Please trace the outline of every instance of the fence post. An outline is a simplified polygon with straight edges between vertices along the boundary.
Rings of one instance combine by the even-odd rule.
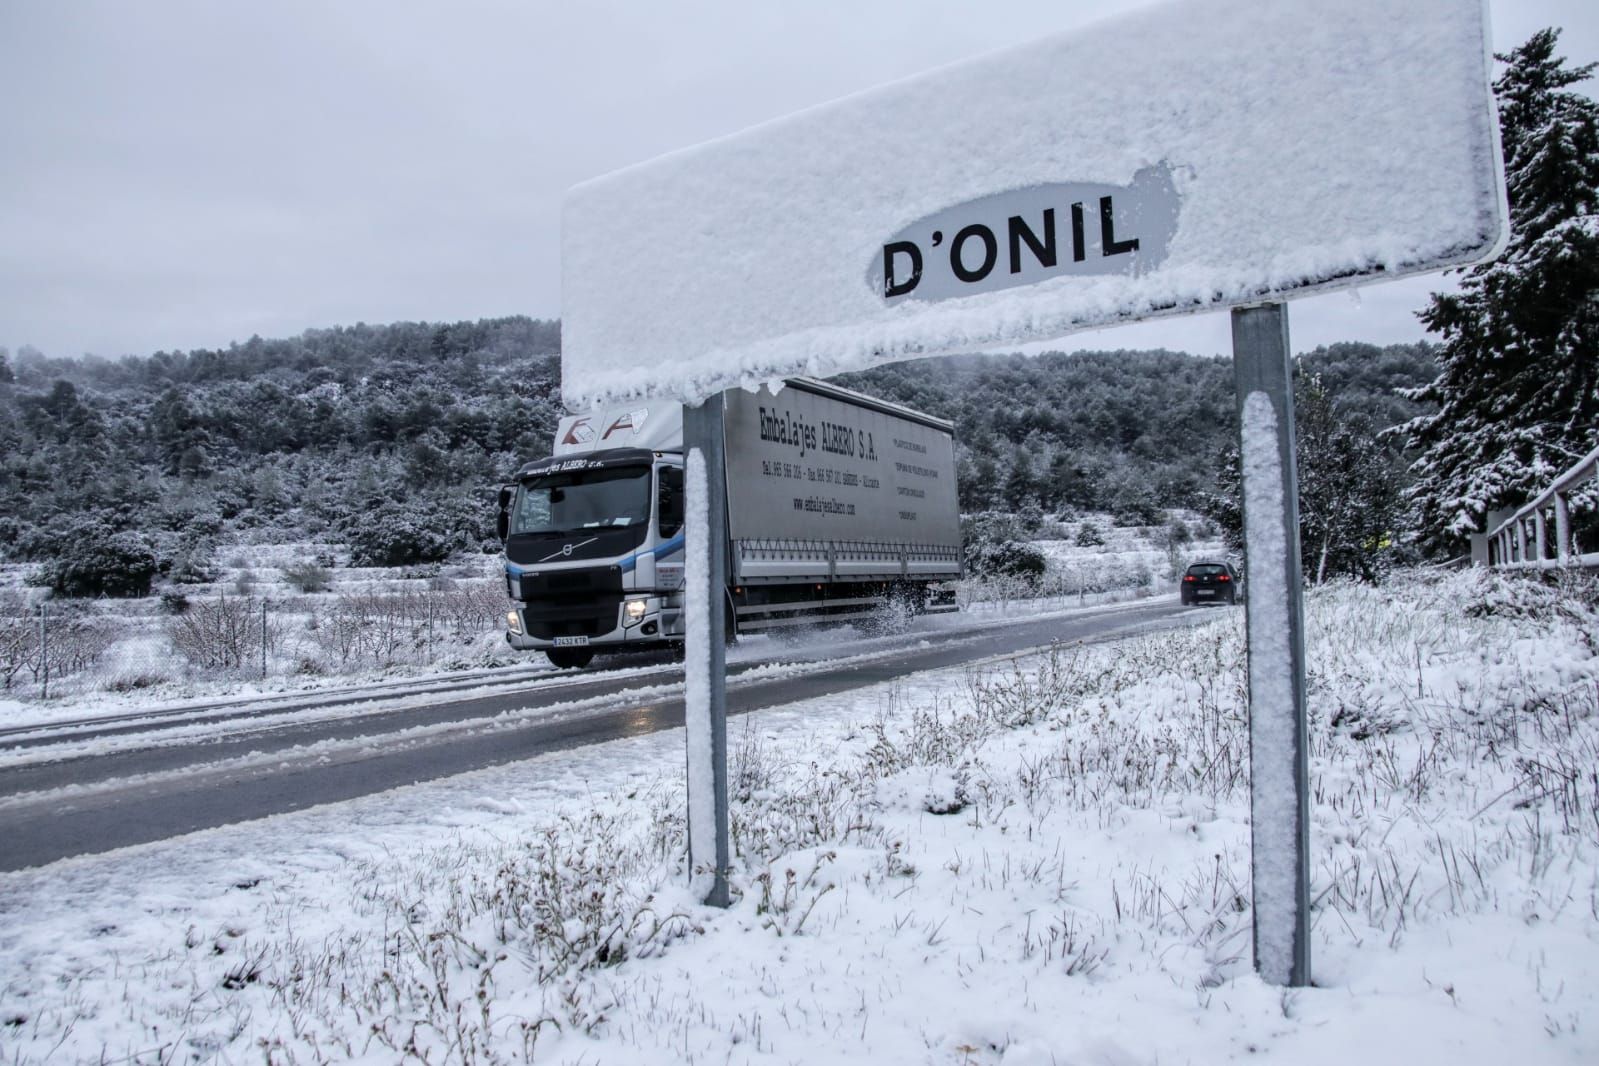
[[[38,699],[47,700],[50,696],[50,627],[45,622],[45,600],[38,603]]]
[[[48,646],[47,604],[41,600],[39,607],[41,699],[48,700],[49,667]]]
[[[260,676],[264,680],[267,673],[267,635],[268,603],[264,598],[261,605],[261,661]]]
[[[1534,533],[1536,544],[1535,561],[1541,568],[1547,557],[1547,545],[1546,541],[1547,533],[1546,521],[1543,509],[1541,507],[1534,511]]]
[[[1569,505],[1564,493],[1557,493],[1555,497],[1555,517],[1557,560],[1562,567],[1570,565],[1572,552]]]

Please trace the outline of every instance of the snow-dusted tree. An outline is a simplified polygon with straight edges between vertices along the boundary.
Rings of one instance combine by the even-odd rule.
[[[1508,65],[1494,86],[1499,108],[1512,227],[1507,251],[1494,262],[1469,268],[1457,294],[1436,294],[1420,316],[1429,329],[1442,335],[1439,378],[1411,394],[1439,408],[1403,426],[1411,446],[1422,452],[1412,468],[1418,477],[1409,494],[1424,541],[1445,548],[1482,525],[1486,512],[1525,501],[1599,442],[1599,104],[1570,87],[1589,79],[1596,64],[1572,68],[1555,51],[1559,30],[1545,29],[1501,60]]]
[[[1393,446],[1383,441],[1366,414],[1336,405],[1331,391],[1316,374],[1300,373],[1295,382],[1296,464],[1298,474],[1301,562],[1306,579],[1318,584],[1338,575],[1373,580],[1394,562],[1402,519],[1400,492],[1401,462]],[[1211,487],[1196,494],[1197,507],[1220,526],[1225,540],[1234,551],[1244,548],[1241,479],[1237,445],[1231,445],[1219,458]]]
[[[1340,411],[1318,376],[1299,378],[1295,404],[1302,566],[1307,577],[1318,584],[1339,573],[1373,581],[1389,563],[1401,518],[1397,462],[1392,449],[1379,441],[1366,415]]]

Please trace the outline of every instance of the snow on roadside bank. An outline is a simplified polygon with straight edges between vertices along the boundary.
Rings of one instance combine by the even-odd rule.
[[[727,914],[695,906],[682,887],[682,732],[659,734],[332,807],[0,878],[0,1060],[62,1059],[316,1061],[320,1059],[490,1061],[533,1053],[546,1061],[1217,1062],[1254,1053],[1284,1062],[1589,1061],[1599,1047],[1591,1022],[1599,993],[1599,815],[1594,614],[1576,598],[1471,574],[1326,591],[1310,600],[1315,988],[1284,994],[1249,973],[1247,738],[1241,723],[1241,613],[1219,612],[1214,623],[796,705],[730,723],[739,901]]]

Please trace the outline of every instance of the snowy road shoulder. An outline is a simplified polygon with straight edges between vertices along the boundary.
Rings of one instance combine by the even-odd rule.
[[[1453,578],[1320,594],[1311,601],[1316,987],[1285,995],[1249,974],[1248,812],[1238,616],[978,670],[954,669],[750,716],[731,725],[738,902],[726,913],[696,907],[682,889],[682,732],[662,732],[235,828],[0,877],[1,1057],[143,1057],[404,1060],[409,1042],[433,1058],[547,1057],[549,1061],[1217,1062],[1252,1054],[1292,1063],[1586,1061],[1594,1055],[1599,828],[1590,771],[1598,748],[1592,612],[1577,601],[1542,602]]]

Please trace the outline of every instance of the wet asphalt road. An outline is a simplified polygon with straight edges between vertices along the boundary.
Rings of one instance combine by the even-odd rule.
[[[682,726],[681,668],[664,661],[643,670],[556,673],[466,694],[435,693],[424,706],[390,707],[402,692],[331,707],[327,697],[297,708],[235,709],[230,728],[194,730],[193,719],[126,722],[28,741],[29,764],[0,769],[0,870],[12,870],[349,799],[559,751]],[[1190,620],[1202,613],[1164,600],[979,628],[961,627],[914,632],[879,656],[770,677],[742,676],[765,662],[731,663],[727,711],[734,716],[1059,642],[1093,641]],[[115,750],[100,754],[71,754],[71,747],[115,736]]]

